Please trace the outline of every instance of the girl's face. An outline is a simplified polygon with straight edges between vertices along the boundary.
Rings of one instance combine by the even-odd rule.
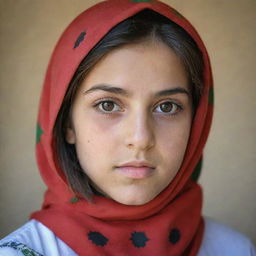
[[[67,129],[66,139],[68,143],[75,145],[80,165],[91,180],[95,188],[106,196],[120,203],[128,205],[142,205],[153,199],[168,186],[178,171],[182,163],[189,137],[192,118],[192,102],[185,70],[180,60],[170,48],[161,42],[130,45],[114,50],[100,60],[87,76],[78,90],[72,109],[71,127]]]

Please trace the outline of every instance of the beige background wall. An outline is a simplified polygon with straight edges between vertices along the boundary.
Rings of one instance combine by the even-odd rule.
[[[255,189],[256,179],[256,138],[255,134],[256,128],[256,46],[256,0],[168,0],[164,1],[173,5],[191,21],[198,30],[204,40],[209,52],[212,62],[216,92],[215,116],[212,132],[205,153],[204,171],[200,181],[204,188],[204,213],[245,233],[256,242],[256,193]],[[39,208],[45,187],[38,174],[34,157],[35,127],[38,101],[45,70],[50,54],[59,35],[70,21],[84,9],[98,1],[78,0],[0,0],[0,27],[1,31],[0,48],[0,60],[1,64],[0,73],[0,238],[15,229],[27,220],[30,212]]]

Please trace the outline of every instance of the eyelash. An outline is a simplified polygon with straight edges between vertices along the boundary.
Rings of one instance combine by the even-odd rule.
[[[101,98],[103,99],[99,99],[93,106],[96,110],[103,114],[109,115],[115,113],[120,110],[114,111],[105,111],[104,109],[100,109],[100,106],[102,106],[102,104],[108,102],[108,103],[112,103],[116,106],[119,106],[120,109],[122,109],[118,103],[116,103],[116,100],[112,98]],[[172,114],[169,112],[158,112],[169,116],[173,116],[177,114],[184,109],[182,105],[182,104],[177,103],[172,100],[167,100],[160,103],[158,103],[156,107],[153,108],[155,109],[159,107],[163,104],[170,103],[178,109],[173,113]]]

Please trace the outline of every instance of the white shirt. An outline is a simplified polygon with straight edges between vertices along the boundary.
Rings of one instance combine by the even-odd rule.
[[[54,234],[54,233],[41,223],[35,220],[31,220],[21,227],[0,241],[0,256],[78,256],[75,252]],[[205,231],[202,243],[198,256],[256,256],[256,249],[248,238],[242,234],[228,227],[207,218],[205,218]]]

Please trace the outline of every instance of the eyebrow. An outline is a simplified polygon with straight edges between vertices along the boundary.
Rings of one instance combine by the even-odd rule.
[[[98,84],[83,92],[84,95],[91,93],[95,91],[100,90],[116,94],[124,96],[129,96],[130,94],[130,93],[122,88],[117,87],[109,85],[110,84]],[[177,94],[185,94],[188,96],[190,96],[190,94],[188,90],[184,88],[180,87],[174,87],[176,88],[165,89],[167,90],[162,90],[156,93],[155,96],[159,97],[163,96],[167,96]]]

